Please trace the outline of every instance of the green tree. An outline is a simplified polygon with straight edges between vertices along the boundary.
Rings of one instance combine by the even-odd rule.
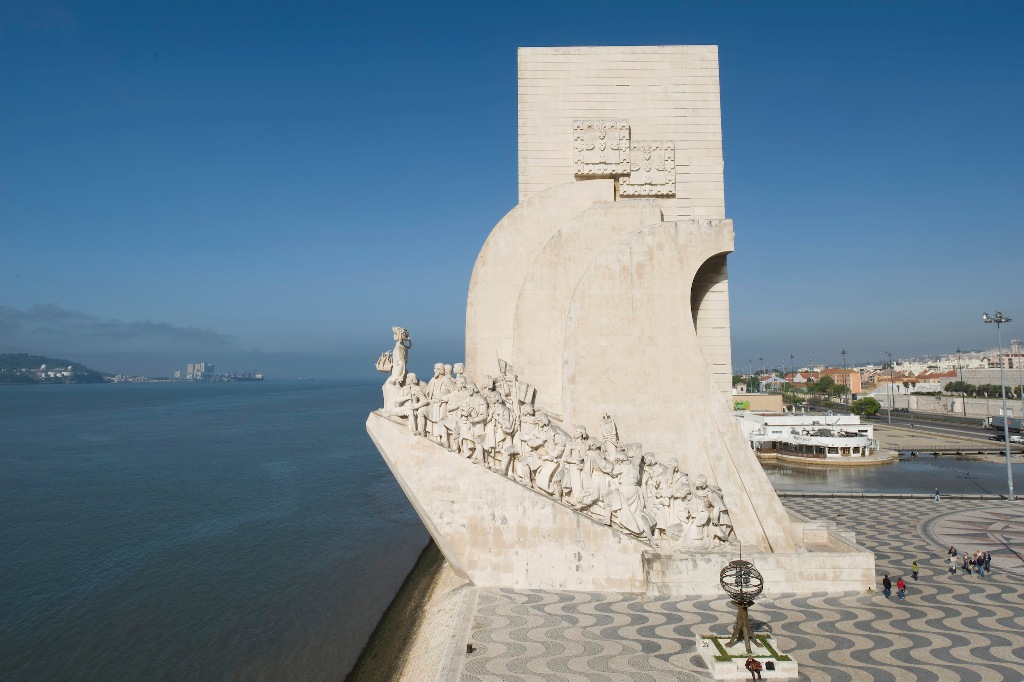
[[[952,395],[961,395],[961,394],[969,396],[974,395],[976,388],[974,385],[961,381],[948,382],[944,388],[945,392]]]
[[[807,389],[812,395],[827,396],[835,395],[836,388],[838,386],[832,378],[828,376],[821,376],[818,380],[808,383]]]
[[[851,411],[855,414],[859,415],[872,416],[878,413],[881,408],[880,402],[871,396],[859,399],[851,403]]]

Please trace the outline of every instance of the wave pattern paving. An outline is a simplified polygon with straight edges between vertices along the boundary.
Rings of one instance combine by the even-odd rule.
[[[820,593],[760,599],[750,611],[756,629],[773,632],[780,646],[798,660],[802,680],[865,681],[1024,680],[1024,577],[1017,571],[1024,550],[1014,533],[1005,532],[1024,524],[1024,507],[1005,502],[809,498],[785,500],[787,506],[807,517],[834,520],[840,527],[855,531],[859,542],[876,552],[877,575],[904,576],[908,584],[906,599],[886,598],[879,591],[866,594],[828,594],[824,584]],[[727,598],[654,599],[641,595],[517,590],[482,588],[469,638],[476,648],[463,665],[462,680],[651,680],[700,680],[709,678],[694,645],[694,633],[728,633],[734,613]],[[967,542],[955,545],[959,551],[990,550],[994,572],[984,575],[949,574],[947,550],[950,538]],[[915,559],[920,565],[919,581],[912,580],[910,566]],[[988,527],[999,532],[986,536]]]

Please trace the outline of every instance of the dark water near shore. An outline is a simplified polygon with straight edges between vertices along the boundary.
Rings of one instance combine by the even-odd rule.
[[[225,384],[165,384],[3,387],[0,396],[0,680],[335,680],[342,679],[427,541],[425,532],[366,434],[364,420],[379,399],[379,387],[326,382],[269,382]]]

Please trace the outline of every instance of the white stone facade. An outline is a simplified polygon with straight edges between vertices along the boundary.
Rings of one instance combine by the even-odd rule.
[[[718,54],[717,45],[699,46],[563,47],[520,48],[518,53],[519,85],[519,201],[572,180],[575,174],[573,122],[583,120],[627,120],[632,143],[671,142],[675,148],[675,196],[660,201],[666,220],[725,217],[724,184]]]
[[[864,590],[873,584],[873,557],[836,533],[794,519],[783,507],[734,418],[732,411],[727,259],[735,243],[732,222],[725,219],[717,48],[672,46],[627,48],[523,48],[519,54],[519,203],[494,227],[476,260],[467,301],[465,367],[451,374],[462,397],[442,401],[404,369],[403,329],[395,327],[395,350],[377,366],[392,375],[384,387],[385,410],[370,416],[368,430],[450,563],[480,585],[687,594],[718,593],[717,572],[739,544],[776,581],[771,590],[800,592],[826,584]],[[693,496],[659,527],[633,528],[624,506],[603,524],[579,502],[577,472],[582,466],[563,436],[551,436],[550,447],[525,434],[538,419],[552,433],[573,434],[583,426],[612,422],[628,443],[606,436],[613,480],[608,500],[636,505],[635,516],[651,519],[651,496],[635,495],[649,469],[671,462],[694,479]],[[489,453],[486,437],[473,444],[473,432],[501,411],[519,421],[517,436]],[[676,523],[705,533],[679,545],[663,544],[658,531]],[[486,464],[500,451],[506,462],[544,455],[535,473]],[[449,412],[455,406],[462,422],[442,424],[431,411]],[[484,467],[452,456],[437,443],[475,459],[482,454]],[[529,396],[497,387],[529,381]],[[540,471],[563,476],[561,488],[552,487]],[[493,399],[490,408],[476,397],[474,386]]]

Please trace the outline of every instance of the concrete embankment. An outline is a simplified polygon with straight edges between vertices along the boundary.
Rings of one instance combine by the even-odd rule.
[[[462,626],[472,585],[449,567],[432,539],[425,548],[410,573],[380,620],[346,682],[382,682],[396,680],[422,681],[448,679],[453,671],[453,661],[461,661],[454,648],[457,639],[455,629]]]

